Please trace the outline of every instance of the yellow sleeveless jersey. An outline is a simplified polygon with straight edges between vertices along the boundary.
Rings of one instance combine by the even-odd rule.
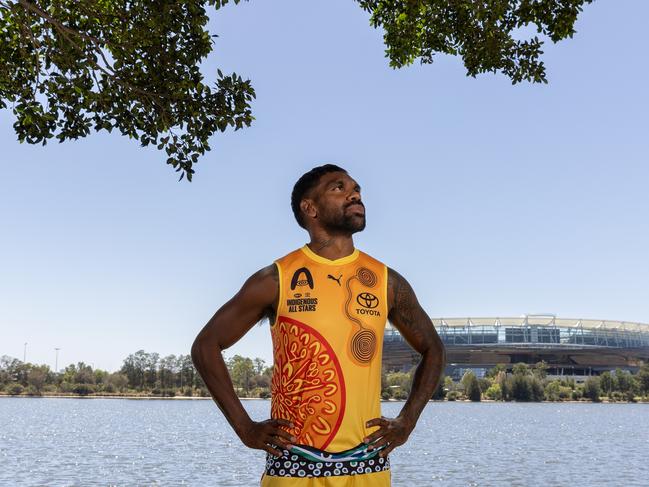
[[[305,246],[276,261],[279,274],[279,300],[276,319],[271,328],[274,363],[272,381],[271,417],[290,420],[295,426],[289,432],[297,438],[296,447],[279,459],[269,456],[261,486],[390,486],[389,462],[368,451],[362,440],[378,428],[366,428],[367,420],[380,417],[381,365],[383,335],[387,317],[387,266],[357,249],[351,255],[335,260],[324,259]]]

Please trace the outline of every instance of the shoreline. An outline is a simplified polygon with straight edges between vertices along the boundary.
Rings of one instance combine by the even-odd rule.
[[[27,395],[23,394],[17,395],[0,394],[0,398],[34,398],[38,399],[53,398],[76,399],[118,399],[141,400],[211,400],[211,397],[189,396],[176,396],[172,397],[168,396],[149,396],[127,395],[99,395],[95,394],[89,395],[50,394],[34,395]],[[242,399],[254,399],[252,398],[239,398]]]
[[[172,397],[152,396],[122,395],[68,395],[56,394],[30,395],[9,395],[0,393],[0,399],[5,398],[24,398],[46,399],[50,398],[77,399],[116,399],[139,400],[187,400],[191,401],[202,400],[212,400],[212,397],[188,396],[176,396]],[[649,399],[639,400],[635,402],[602,400],[598,402],[586,400],[543,401],[503,401],[489,400],[473,401],[466,399],[460,399],[452,401],[444,400],[431,400],[427,402],[436,403],[507,403],[536,404],[544,403],[551,404],[573,403],[588,404],[649,404]],[[239,401],[248,401],[255,400],[270,401],[270,398],[252,397],[240,397]],[[382,403],[405,403],[406,400],[387,399],[379,401]]]

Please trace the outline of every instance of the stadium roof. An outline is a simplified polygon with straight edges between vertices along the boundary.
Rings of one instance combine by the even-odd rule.
[[[597,330],[612,330],[649,333],[649,324],[637,322],[592,319],[576,318],[561,318],[551,315],[525,315],[520,317],[466,317],[444,318],[433,318],[432,321],[436,327],[443,327],[456,328],[478,326],[504,326],[513,327],[538,326],[566,328],[579,328]]]

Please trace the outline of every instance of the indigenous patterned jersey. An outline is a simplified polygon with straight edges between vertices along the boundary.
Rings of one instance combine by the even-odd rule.
[[[311,477],[309,485],[350,485],[344,476],[355,476],[353,485],[389,485],[389,463],[376,455],[375,450],[368,453],[362,439],[377,429],[364,426],[369,419],[380,417],[381,365],[383,334],[387,316],[387,266],[356,249],[351,255],[335,260],[324,259],[305,246],[276,261],[280,285],[277,317],[271,327],[274,361],[272,388],[271,417],[290,420],[295,426],[289,432],[297,438],[296,446],[279,459],[269,457],[262,485],[306,485],[284,477]],[[341,476],[340,483],[312,483],[319,476]],[[275,477],[276,483],[267,483]]]

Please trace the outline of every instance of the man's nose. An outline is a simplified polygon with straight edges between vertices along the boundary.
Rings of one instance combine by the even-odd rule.
[[[359,191],[355,189],[351,191],[352,192],[348,195],[348,199],[349,199],[352,201],[360,201],[361,199],[360,191]]]

